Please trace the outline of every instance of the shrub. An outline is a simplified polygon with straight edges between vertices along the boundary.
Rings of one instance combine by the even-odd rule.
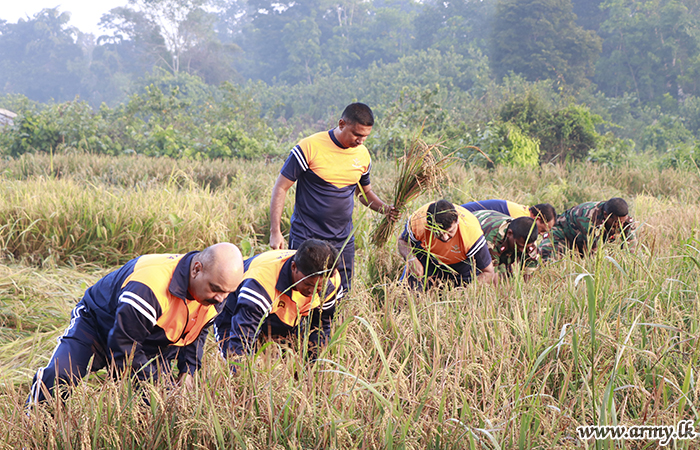
[[[217,88],[207,87],[195,77],[183,75],[176,77],[163,75],[157,82],[144,87],[142,91],[132,95],[126,103],[113,108],[103,104],[96,113],[86,102],[76,101],[48,105],[43,108],[28,108],[19,116],[14,125],[0,137],[0,149],[13,156],[37,152],[55,152],[60,146],[99,154],[118,155],[124,153],[181,158],[206,159],[226,157],[240,157],[248,159],[277,153],[280,147],[271,128],[261,117],[259,104],[248,95],[229,83]]]
[[[530,167],[537,166],[539,162],[540,150],[539,140],[528,137],[517,126],[508,123],[504,125],[505,133],[504,145],[498,158],[498,162],[509,164],[518,167]]]
[[[696,138],[700,138],[700,98],[695,96],[689,96],[680,102],[679,109],[680,114],[684,119],[684,125],[688,130],[694,134]]]
[[[572,159],[581,160],[587,157],[590,150],[596,148],[600,137],[596,130],[595,126],[604,122],[599,115],[591,113],[587,107],[573,104],[554,111],[548,111],[539,97],[531,93],[527,93],[524,98],[512,100],[503,104],[499,112],[500,121],[512,123],[530,137],[539,141],[542,151],[541,158],[542,162],[547,162],[557,159]]]
[[[13,125],[8,133],[10,137],[9,151],[12,156],[18,156],[27,153],[44,152],[48,153],[53,152],[61,141],[60,131],[55,123],[38,113],[29,111],[17,117]]]
[[[670,168],[688,170],[697,170],[700,165],[700,147],[697,142],[693,144],[688,144],[682,143],[668,149],[665,154],[663,154],[659,161],[659,168],[663,169]]]
[[[654,150],[662,152],[672,149],[681,145],[692,145],[694,138],[691,132],[686,129],[682,122],[678,117],[666,115],[661,115],[661,117],[643,129],[641,140],[641,147],[645,150]]]
[[[228,125],[218,129],[211,148],[208,153],[208,157],[229,157],[233,156],[247,159],[251,159],[275,152],[272,145],[267,146],[255,138],[248,136],[244,130]]]
[[[508,123],[490,122],[484,130],[478,134],[477,145],[491,160],[495,164],[505,164],[517,167],[532,167],[537,165],[539,161],[540,144],[537,140],[529,137],[520,130],[518,126],[512,123]],[[471,158],[473,162],[486,161],[486,157],[482,155],[482,157],[476,156],[480,153],[477,149],[476,153],[472,152]]]
[[[595,128],[599,124],[603,123],[602,117],[592,113],[587,107],[579,105],[570,105],[565,108],[554,113],[551,118],[550,122],[545,124],[536,135],[540,140],[545,153],[541,156],[544,163],[556,159],[573,159],[580,160],[586,158],[590,150],[597,147],[600,137]]]
[[[599,139],[597,148],[589,150],[588,160],[597,163],[610,167],[615,167],[619,166],[630,159],[635,146],[634,141],[627,139],[620,139],[616,137],[609,131]]]

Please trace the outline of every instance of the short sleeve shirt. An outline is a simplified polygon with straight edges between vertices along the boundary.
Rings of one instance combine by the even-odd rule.
[[[427,217],[427,211],[430,204],[426,204],[409,217],[405,230],[404,235],[408,235],[412,246],[421,248],[428,252],[442,263],[449,265],[465,261],[476,257],[482,249],[486,248],[486,242],[479,222],[473,214],[460,206],[454,205],[458,215],[458,230],[454,237],[446,242],[437,239],[428,228]],[[491,262],[490,258],[476,258],[476,265],[479,270],[486,268]],[[487,256],[489,252],[484,252]]]
[[[352,230],[352,215],[354,204],[354,194],[357,184],[364,186],[370,184],[371,159],[367,148],[363,145],[352,148],[343,148],[331,131],[317,133],[302,140],[292,149],[281,171],[282,175],[292,181],[297,182],[295,207],[291,222],[292,233],[303,239],[314,238],[335,241],[347,239]]]

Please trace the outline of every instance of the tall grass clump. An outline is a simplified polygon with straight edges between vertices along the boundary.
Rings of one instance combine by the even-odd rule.
[[[234,159],[202,160],[159,158],[148,158],[136,155],[113,157],[77,151],[49,154],[41,153],[25,154],[17,158],[0,160],[0,173],[3,179],[26,180],[37,178],[69,178],[80,183],[101,184],[131,189],[144,189],[166,185],[188,186],[192,185],[213,190],[234,186],[241,175],[239,171],[239,161]]]
[[[142,189],[129,189],[105,183],[92,183],[66,176],[61,178],[33,176],[24,181],[0,178],[0,184],[4,194],[0,200],[0,249],[6,258],[29,261],[35,264],[56,263],[118,265],[140,254],[151,253],[185,252],[194,249],[199,249],[219,241],[246,242],[249,249],[259,244],[258,240],[266,231],[267,209],[262,202],[262,196],[269,197],[269,187],[261,188],[250,178],[250,174],[242,172],[237,175],[234,187],[212,191],[207,187],[200,187],[183,172],[173,172],[170,177]],[[257,175],[258,179],[265,179],[265,175]]]

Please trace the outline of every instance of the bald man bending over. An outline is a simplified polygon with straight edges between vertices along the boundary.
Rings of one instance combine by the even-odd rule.
[[[113,376],[129,371],[142,380],[157,379],[160,371],[169,372],[166,361],[172,346],[177,347],[178,368],[181,380],[189,386],[189,378],[200,366],[208,328],[222,308],[225,298],[237,289],[243,277],[243,260],[239,249],[231,243],[219,243],[204,249],[183,254],[142,255],[104,277],[87,289],[82,299],[72,311],[70,323],[45,367],[39,369],[34,377],[28,404],[40,402],[53,395],[56,380],[62,384],[74,384],[86,375],[90,359],[94,356],[90,369],[94,371],[109,366]]]

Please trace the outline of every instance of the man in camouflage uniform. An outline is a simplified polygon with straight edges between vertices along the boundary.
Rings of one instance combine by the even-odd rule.
[[[557,216],[555,208],[551,204],[543,203],[532,206],[527,206],[515,203],[510,201],[497,199],[491,199],[487,200],[479,200],[466,203],[461,206],[474,214],[475,211],[488,210],[496,211],[514,218],[523,217],[531,217],[535,219],[540,237],[544,238],[548,235],[549,231],[554,225]]]
[[[538,229],[531,217],[522,217],[514,218],[496,211],[489,210],[473,211],[480,224],[489,249],[495,270],[499,277],[512,276],[513,264],[516,260],[520,263],[525,281],[531,277],[538,264],[539,254],[536,244],[538,236]]]
[[[582,256],[596,251],[602,236],[603,242],[613,242],[619,238],[632,249],[636,246],[637,239],[634,230],[634,221],[629,215],[627,202],[620,198],[612,198],[608,201],[583,203],[567,210],[558,217],[552,229],[548,238],[544,239],[540,245],[539,250],[543,260],[556,259],[561,257],[569,250],[575,250]]]

